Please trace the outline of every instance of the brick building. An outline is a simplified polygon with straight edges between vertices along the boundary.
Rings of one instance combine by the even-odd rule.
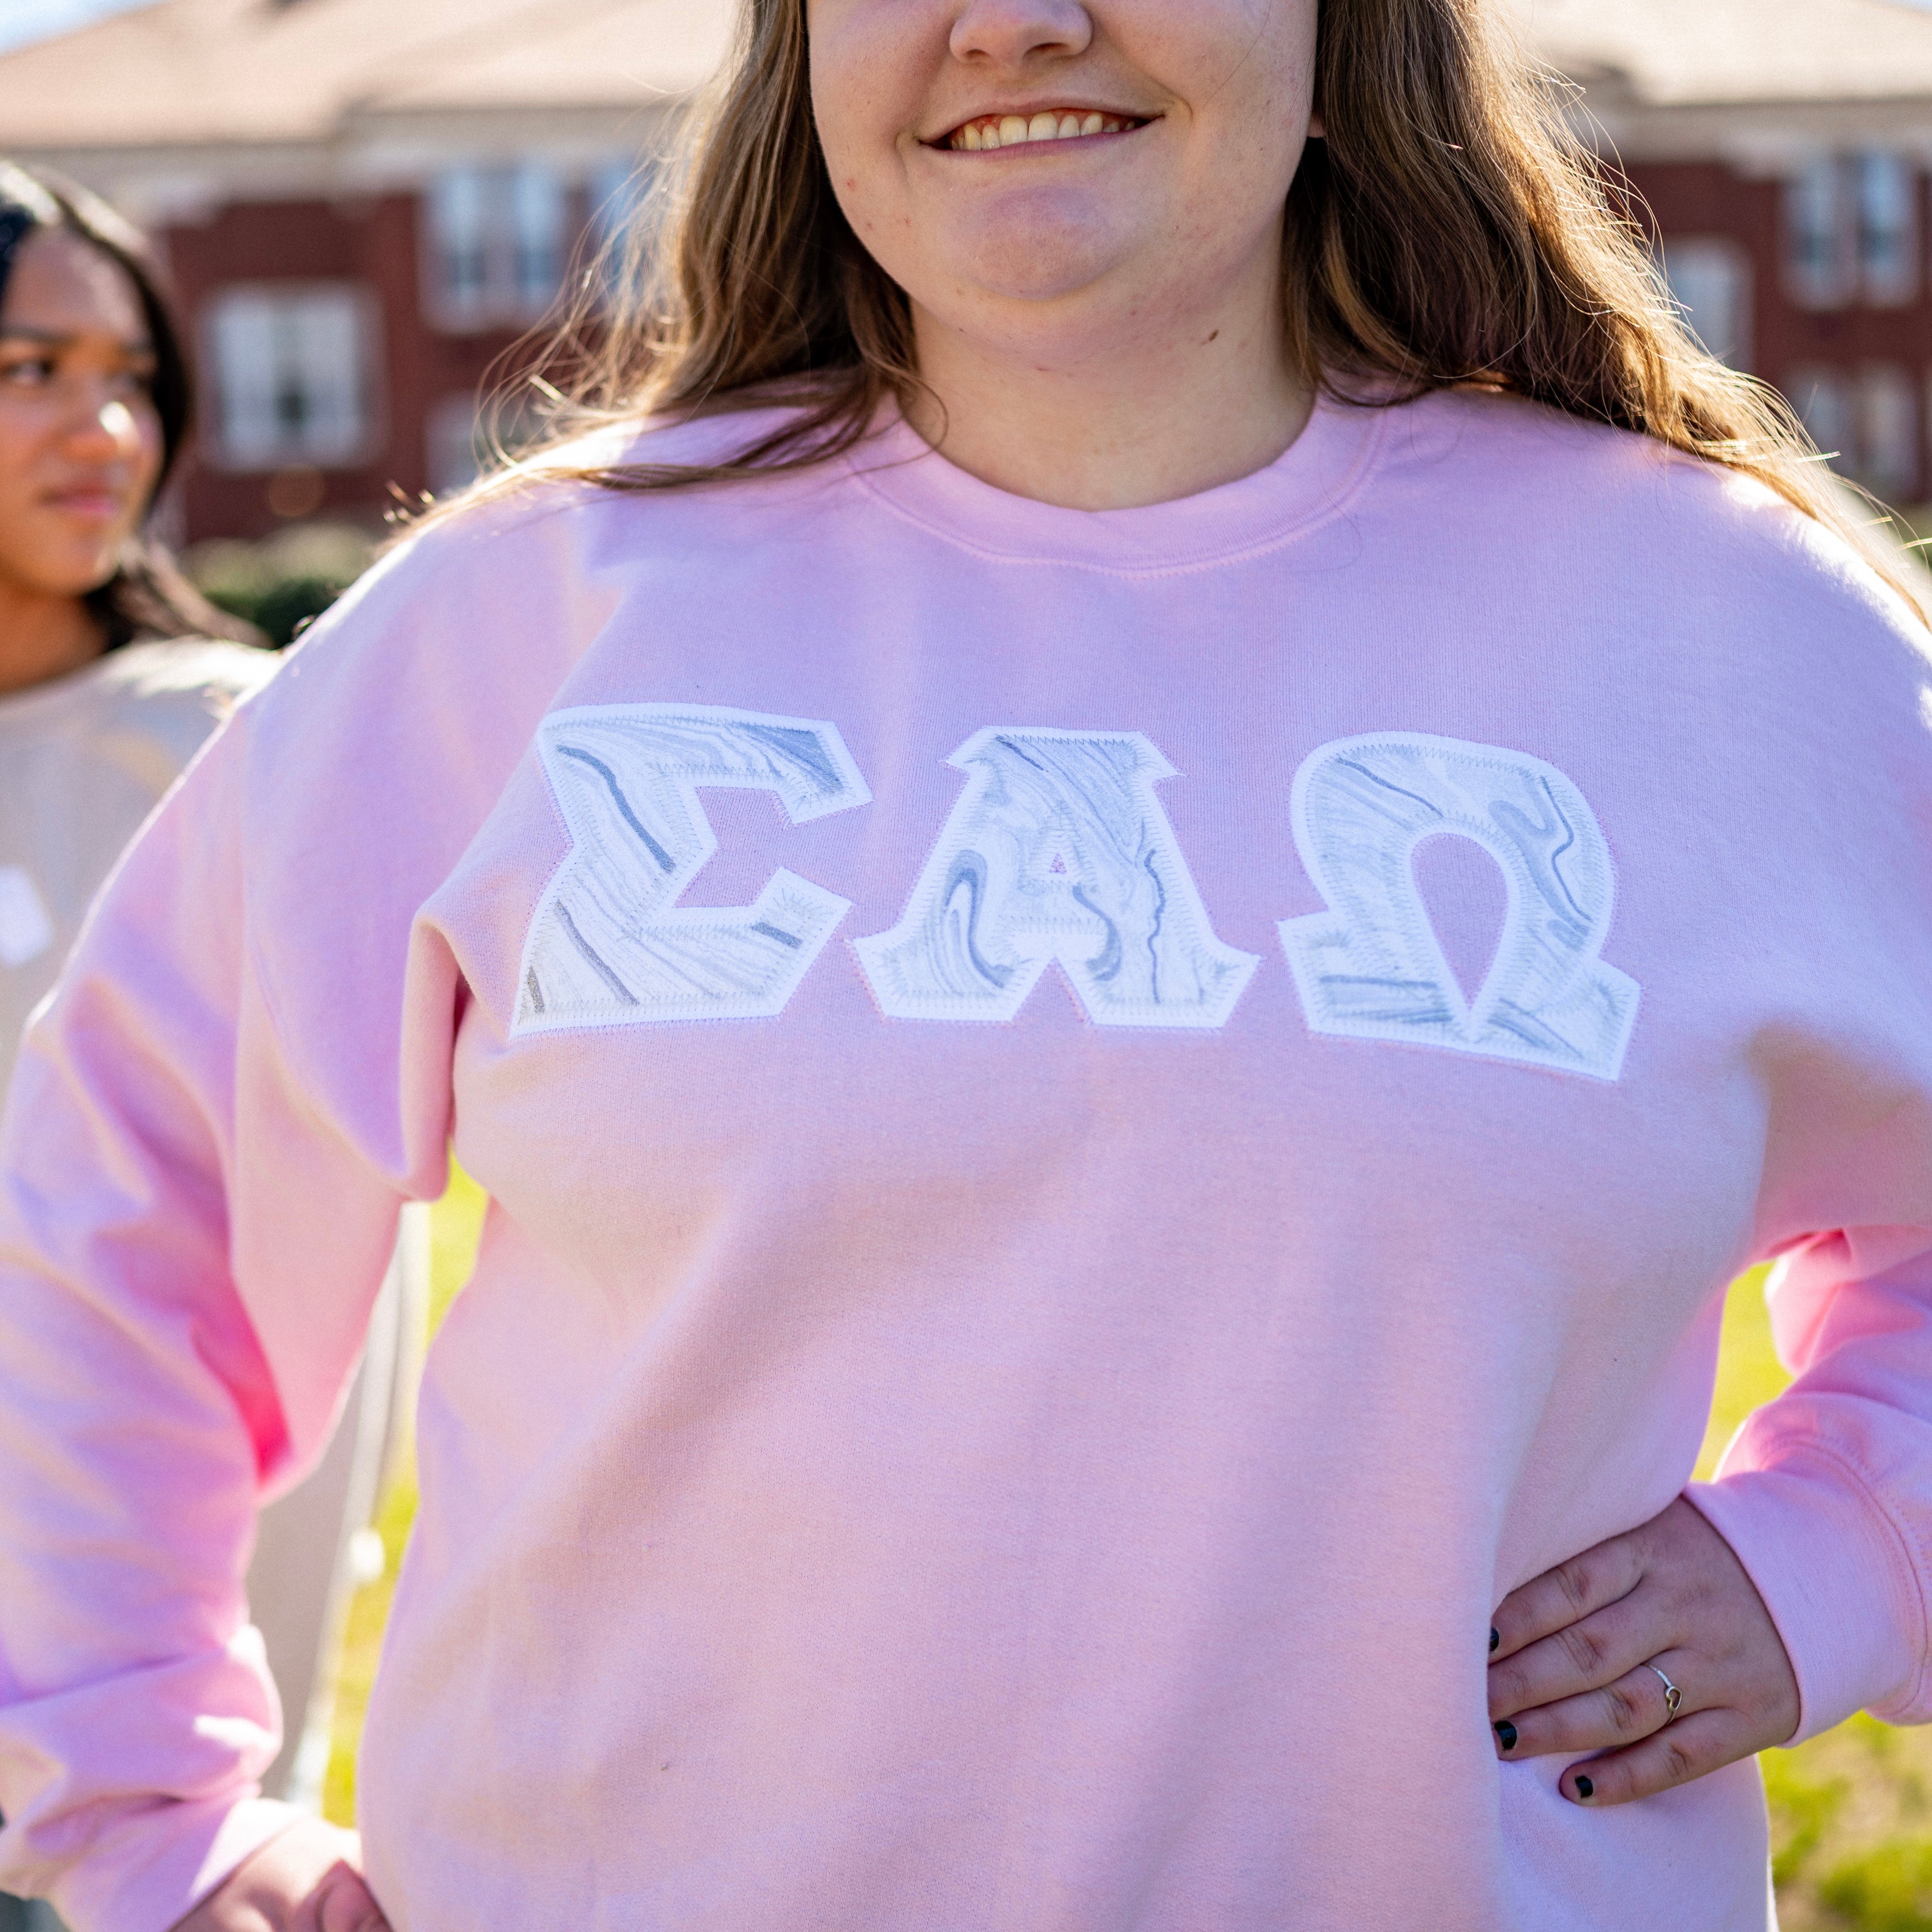
[[[160,237],[193,322],[208,379],[203,446],[183,490],[184,536],[256,535],[311,514],[375,514],[394,485],[409,494],[459,482],[472,464],[478,386],[554,302],[567,272],[635,202],[670,117],[719,60],[729,37],[731,0],[154,0],[156,4],[0,58],[0,143],[25,160],[49,161],[106,193]],[[1932,217],[1932,13],[1900,0],[1514,0],[1540,56],[1578,84],[1578,123],[1619,160],[1655,215],[1670,282],[1711,346],[1786,389],[1846,471],[1900,504],[1932,499],[1932,304],[1928,298],[1928,220]]]
[[[1901,0],[1526,0],[1533,44],[1549,64],[1579,85],[1579,122],[1622,166],[1654,214],[1671,284],[1709,346],[1783,389],[1840,467],[1894,504],[1918,505],[1932,497],[1932,300],[1928,300],[1927,224],[1932,211],[1932,10]]]
[[[556,302],[565,279],[644,193],[669,118],[719,61],[729,35],[729,8],[712,0],[164,0],[0,58],[0,152],[55,166],[106,195],[158,238],[195,333],[206,389],[200,448],[182,492],[182,537],[262,535],[296,518],[379,515],[394,486],[410,496],[460,482],[473,466],[478,387]]]

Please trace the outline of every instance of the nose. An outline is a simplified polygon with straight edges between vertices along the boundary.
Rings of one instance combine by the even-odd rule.
[[[100,461],[131,458],[139,454],[142,441],[140,426],[134,412],[123,400],[95,393],[81,400],[70,424],[68,440],[73,454],[83,460]]]
[[[965,0],[956,17],[949,43],[953,58],[1017,73],[1037,56],[1066,58],[1084,52],[1094,39],[1094,22],[1081,0]]]

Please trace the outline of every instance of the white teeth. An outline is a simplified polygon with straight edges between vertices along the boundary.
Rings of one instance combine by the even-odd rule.
[[[950,137],[950,145],[956,150],[990,150],[1028,143],[1124,132],[1131,123],[1097,111],[1043,110],[1029,117],[1012,115],[965,123]]]

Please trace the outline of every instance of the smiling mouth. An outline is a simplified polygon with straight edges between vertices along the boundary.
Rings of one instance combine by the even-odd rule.
[[[950,150],[975,152],[1130,132],[1147,124],[1145,119],[1088,110],[1042,110],[1029,115],[986,115],[965,122],[938,144]]]

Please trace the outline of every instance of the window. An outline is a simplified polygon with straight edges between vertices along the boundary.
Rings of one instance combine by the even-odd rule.
[[[1852,224],[1844,169],[1834,157],[1816,158],[1786,183],[1786,222],[1787,274],[1794,299],[1806,307],[1826,308],[1842,305],[1851,296],[1854,272]]]
[[[430,310],[451,327],[466,328],[529,322],[539,317],[556,298],[562,279],[567,212],[565,183],[556,171],[538,164],[506,166],[465,166],[448,170],[436,180],[428,200]]]
[[[626,282],[638,280],[653,243],[664,208],[664,170],[654,158],[614,157],[592,173],[590,184],[591,243],[605,302],[614,302]]]
[[[1751,284],[1749,260],[1732,243],[1716,238],[1689,238],[1666,244],[1663,263],[1670,289],[1692,329],[1710,352],[1736,368],[1748,367],[1750,355]]]
[[[1822,368],[1800,370],[1791,378],[1788,392],[1812,437],[1838,472],[1892,502],[1904,501],[1916,491],[1919,475],[1918,399],[1912,378],[1905,368],[1894,364],[1872,364],[1852,375]]]
[[[263,470],[300,465],[322,468],[356,466],[370,454],[374,419],[371,346],[375,332],[373,296],[359,285],[344,283],[236,286],[218,293],[207,310],[207,337],[215,388],[217,460],[232,470]]]
[[[1878,305],[1904,305],[1915,299],[1918,282],[1917,172],[1904,156],[1874,152],[1860,156],[1853,165],[1856,194],[1858,259],[1862,291],[1866,300]]]
[[[1849,386],[1841,374],[1828,370],[1808,369],[1795,373],[1787,384],[1788,396],[1817,448],[1839,469],[1848,471],[1855,457],[1852,445],[1852,404]]]
[[[1918,170],[1905,156],[1886,152],[1871,152],[1848,158],[1819,156],[1786,184],[1786,270],[1792,296],[1802,306],[1833,308],[1856,298],[1880,306],[1908,304],[1916,298],[1918,279]]]
[[[427,424],[427,465],[430,490],[438,497],[452,495],[467,487],[488,469],[499,466],[502,457],[513,457],[529,446],[546,428],[544,414],[527,395],[512,391],[481,403],[473,392],[445,397],[430,409]]]
[[[1879,496],[1891,502],[1903,501],[1917,482],[1918,434],[1916,387],[1906,370],[1895,365],[1874,365],[1861,371],[1853,391],[1853,477]]]

